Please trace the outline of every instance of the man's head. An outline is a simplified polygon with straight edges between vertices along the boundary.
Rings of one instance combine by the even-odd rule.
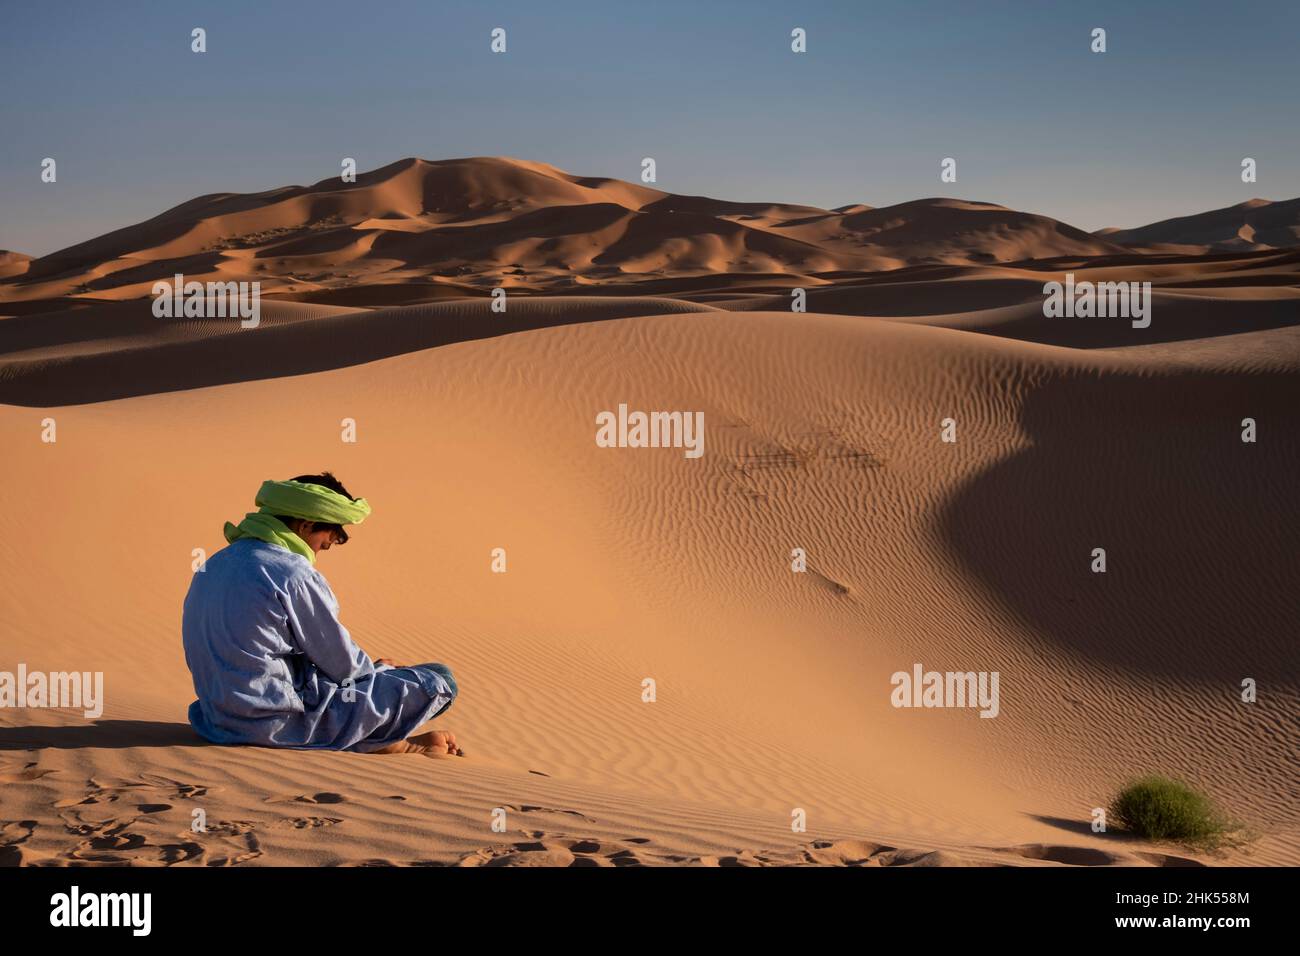
[[[348,533],[342,524],[332,524],[276,514],[276,517],[308,545],[314,554],[328,549],[334,544],[345,544],[348,540]],[[356,500],[333,474],[327,471],[320,474],[296,476],[292,481],[317,485],[325,487],[352,500]]]

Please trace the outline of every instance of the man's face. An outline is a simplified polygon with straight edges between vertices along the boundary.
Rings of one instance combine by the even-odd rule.
[[[328,550],[334,544],[340,541],[338,533],[335,529],[323,527],[313,530],[314,522],[299,520],[289,527],[317,554],[324,550]]]

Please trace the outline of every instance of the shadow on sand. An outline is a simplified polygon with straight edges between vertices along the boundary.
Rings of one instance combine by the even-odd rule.
[[[198,735],[188,723],[176,722],[121,720],[99,720],[92,724],[67,726],[33,726],[0,728],[0,751],[9,751],[43,749],[118,749],[134,747],[185,747],[214,746]]]
[[[1292,682],[1300,672],[1300,655],[1295,654],[1295,622],[1300,619],[1300,513],[1295,480],[1300,471],[1300,382],[1284,374],[1178,372],[1145,376],[1073,374],[1041,386],[1026,397],[1022,417],[1033,446],[993,465],[954,495],[938,519],[963,571],[975,576],[1000,603],[1058,649],[1103,666],[1158,675],[1164,680],[1192,679],[1218,682],[1230,699],[1244,677]],[[1259,439],[1254,444],[1241,441],[1242,418],[1256,419]],[[1095,548],[1105,548],[1106,573],[1092,571]]]

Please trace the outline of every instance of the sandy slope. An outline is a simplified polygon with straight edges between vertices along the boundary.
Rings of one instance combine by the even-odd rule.
[[[31,257],[21,253],[5,250],[0,250],[0,279],[20,276],[25,273],[31,261]]]
[[[1184,254],[1197,254],[1212,250],[1235,251],[1293,247],[1300,243],[1300,199],[1277,202],[1260,199],[1252,199],[1229,207],[1162,221],[1133,229],[1105,229],[1093,234],[1098,238],[1136,248],[1172,251]]]
[[[720,310],[609,313],[595,301],[452,335],[374,361],[363,313],[312,314],[268,329],[319,372],[55,408],[0,406],[0,444],[6,451],[0,569],[5,668],[105,670],[109,705],[95,726],[68,712],[0,712],[1,852],[9,862],[505,863],[768,862],[1163,864],[1198,855],[1089,833],[1089,812],[1130,775],[1157,769],[1195,780],[1261,833],[1241,862],[1298,864],[1295,622],[1300,342],[1293,326],[1223,329],[1111,350],[1070,349],[887,317]],[[354,633],[371,654],[450,663],[464,694],[443,721],[465,745],[466,759],[295,753],[201,746],[183,722],[191,692],[177,633],[193,548],[218,549],[222,521],[242,514],[262,478],[330,467],[377,509],[348,545],[321,558]],[[674,449],[598,449],[594,414],[623,402],[640,409],[704,410],[707,454],[691,461]],[[912,666],[1001,672],[1002,714],[891,708],[889,674]],[[118,354],[137,391],[160,391],[177,360],[197,377],[211,367],[205,344],[222,335],[144,347],[54,355],[45,371]],[[450,306],[422,308],[426,325],[453,324]],[[1259,703],[1237,702],[1243,676],[1259,680]],[[1237,440],[1245,415],[1260,421],[1259,444]],[[1108,548],[1108,574],[1089,573],[1090,550]],[[959,443],[939,442],[939,421],[957,418]],[[493,547],[507,548],[509,573],[490,573]],[[792,547],[807,549],[810,571],[790,572]],[[42,418],[57,419],[57,444],[39,442]],[[356,419],[359,442],[340,442],[341,419]],[[808,833],[791,833],[793,809],[807,811]],[[207,834],[188,828],[195,808],[208,813]],[[506,808],[507,832],[491,831],[493,808]],[[658,682],[657,702],[640,700],[645,677]],[[995,330],[998,318],[977,310],[966,316]]]
[[[789,310],[792,281],[788,276],[745,277],[722,273],[698,278],[676,276],[621,286],[599,286],[582,296],[512,294],[505,314],[493,311],[488,298],[471,290],[415,283],[357,288],[355,305],[344,306],[338,293],[302,296],[306,301],[267,297],[262,300],[261,325],[253,336],[228,319],[156,319],[149,298],[114,302],[78,296],[10,305],[35,310],[0,321],[0,402],[30,405],[82,403],[253,379],[320,371],[461,341],[571,323],[630,316],[689,312]],[[871,274],[852,273],[804,287],[811,312],[854,315],[957,329],[1045,344],[1088,349],[1143,346],[1285,328],[1300,324],[1300,249],[1185,257],[1126,254],[1083,258],[1056,258],[994,266],[918,266]],[[1042,289],[1047,281],[1065,282],[1068,275],[1078,282],[1150,282],[1153,322],[1139,330],[1124,320],[1045,318]],[[380,290],[402,290],[410,295],[388,295]]]

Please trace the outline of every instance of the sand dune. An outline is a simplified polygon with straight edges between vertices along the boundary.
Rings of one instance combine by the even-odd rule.
[[[1194,254],[1213,250],[1238,251],[1293,247],[1300,244],[1300,199],[1276,202],[1260,199],[1252,199],[1236,205],[1193,215],[1174,218],[1133,229],[1107,229],[1094,234],[1108,241],[1131,247]]]
[[[452,343],[575,322],[590,322],[633,316],[722,310],[740,312],[789,309],[789,290],[765,291],[759,290],[651,295],[513,296],[504,313],[494,311],[487,297],[457,297],[452,289],[428,302],[372,309],[273,299],[263,303],[261,327],[251,334],[234,319],[156,319],[148,299],[114,303],[75,299],[65,310],[13,316],[0,325],[0,401],[24,405],[70,404],[324,370]],[[1220,257],[1180,259],[1177,263],[1134,263],[1130,257],[1101,257],[1072,265],[1046,259],[1032,267],[915,267],[863,278],[852,277],[807,290],[807,308],[814,312],[879,318],[954,329],[1071,348],[1125,348],[1300,326],[1300,294],[1294,284],[1300,269],[1294,253],[1226,260]],[[1054,318],[1043,315],[1043,283],[1064,280],[1067,270],[1079,281],[1151,281],[1153,322],[1139,330],[1123,319]]]
[[[1300,776],[1296,474],[1300,466],[1300,251],[1195,241],[1192,252],[1142,250],[1004,207],[947,199],[832,209],[687,197],[517,159],[405,160],[344,183],[199,197],[151,220],[39,259],[0,257],[0,376],[2,669],[104,671],[107,702],[98,720],[67,710],[0,710],[0,865],[1005,865],[1046,866],[1300,864],[1295,782]],[[377,756],[209,747],[184,722],[192,694],[178,624],[196,548],[210,555],[263,479],[326,468],[375,505],[374,516],[320,560],[352,632],[371,655],[450,664],[463,694],[438,725],[455,730],[467,757]],[[1127,779],[1151,771],[1183,777],[1206,791],[1254,832],[1248,845],[1214,854],[1091,832],[1091,816]],[[265,281],[261,320],[154,318],[148,287],[174,274]],[[894,708],[890,676],[919,664],[934,670],[999,671],[1003,696],[996,720],[967,709]],[[704,412],[706,453],[596,446],[595,415],[619,407]],[[1152,283],[1153,322],[1045,317],[1042,286],[1065,278]],[[492,311],[487,289],[509,288],[506,312]],[[792,288],[807,290],[807,313],[790,312]],[[491,549],[506,548],[508,572],[491,572]],[[1242,679],[1258,681],[1258,702],[1240,702]],[[1258,442],[1240,441],[1243,418],[1257,421]],[[1089,568],[1096,547],[1109,555],[1105,575]],[[955,420],[957,443],[939,441],[945,418]],[[793,548],[807,552],[807,571],[791,570]]]
[[[1217,858],[1087,833],[1088,813],[1129,775],[1157,768],[1194,779],[1262,832],[1241,862],[1297,862],[1294,820],[1296,674],[1293,643],[1296,518],[1288,478],[1300,463],[1293,373],[1244,371],[1229,357],[1191,370],[1165,356],[1087,352],[863,317],[712,310],[557,324],[430,348],[337,370],[50,410],[0,408],[0,441],[16,450],[2,494],[10,525],[0,547],[10,655],[34,668],[105,670],[109,697],[102,730],[57,711],[5,733],[5,819],[32,821],[7,839],[22,862],[570,863],[890,863],[1157,864]],[[263,476],[328,465],[377,504],[375,518],[322,564],[343,601],[344,619],[371,653],[450,662],[466,693],[443,721],[467,742],[465,760],[282,753],[198,746],[182,722],[190,693],[175,626],[194,547],[219,548],[219,530]],[[705,410],[711,451],[695,462],[672,450],[597,449],[593,414],[619,403]],[[1001,670],[1005,691],[1001,716],[892,709],[888,675],[912,665]],[[96,546],[68,551],[30,544],[94,526]],[[1253,676],[1271,691],[1251,708],[1234,701],[1238,675]],[[1236,440],[1243,414],[1267,424],[1269,440],[1252,448]],[[1088,553],[1106,544],[1114,567],[1104,578],[1088,573]],[[953,413],[963,430],[957,446],[938,442],[938,420]],[[270,333],[352,319],[348,313],[274,325]],[[202,807],[217,825],[202,836],[188,832],[190,811]],[[350,350],[357,336],[321,334],[311,348]],[[38,442],[41,417],[58,420],[58,444]],[[490,573],[489,551],[508,548],[509,573]],[[806,547],[811,571],[790,573],[789,553]],[[358,444],[338,441],[343,417],[358,422]],[[493,808],[506,807],[507,833],[490,831]],[[793,809],[808,812],[808,833],[790,832]],[[658,702],[640,701],[645,676],[658,681]]]
[[[511,304],[506,313],[494,313],[487,299],[464,299],[379,310],[360,310],[291,302],[268,302],[259,329],[243,329],[237,319],[180,320],[159,331],[160,322],[143,303],[121,303],[109,307],[9,319],[0,329],[0,401],[32,405],[71,404],[324,370],[460,341],[498,336],[523,330],[636,315],[708,312],[710,305],[649,297],[528,298]]]
[[[5,250],[0,250],[0,278],[6,278],[23,275],[27,270],[32,258],[21,253]]]
[[[1014,211],[994,204],[935,198],[909,202],[883,208],[852,211],[824,222],[802,226],[791,224],[786,231],[799,236],[816,236],[825,243],[834,238],[866,247],[872,255],[891,258],[900,264],[1008,262],[1068,255],[1103,255],[1123,252],[1121,247],[1044,216]]]
[[[575,176],[548,165],[498,156],[436,161],[407,159],[359,176],[354,184],[331,179],[252,194],[222,193],[199,197],[139,223],[38,258],[0,287],[0,301],[28,302],[75,296],[122,300],[146,296],[153,282],[180,272],[193,279],[258,280],[266,293],[303,294],[451,280],[477,288],[562,289],[594,282],[719,274],[781,275],[814,284],[821,273],[888,269],[923,263],[987,263],[1066,255],[1089,256],[1120,252],[1122,247],[1051,219],[990,204],[939,198],[914,201],[878,210],[856,203],[833,210],[779,203],[745,203],[682,195],[608,178]]]

